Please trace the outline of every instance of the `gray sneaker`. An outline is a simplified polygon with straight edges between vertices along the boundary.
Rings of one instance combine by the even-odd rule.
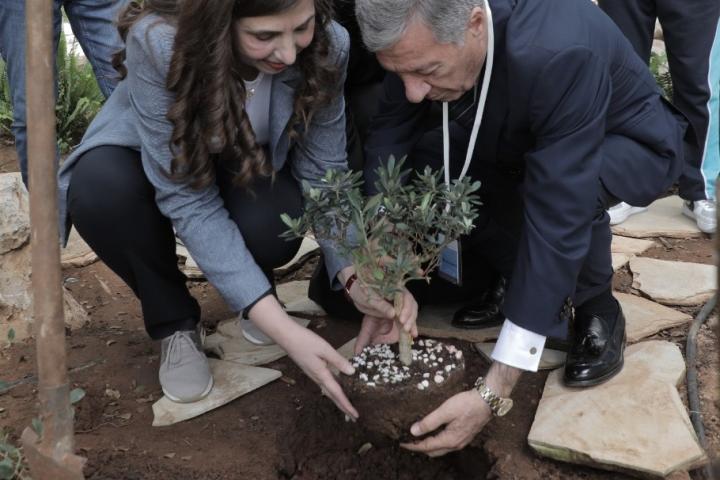
[[[159,372],[159,380],[164,394],[171,400],[178,403],[189,403],[197,401],[207,396],[213,387],[213,379],[207,358],[202,351],[200,337],[196,331],[179,331],[171,336],[161,340],[161,360]]]

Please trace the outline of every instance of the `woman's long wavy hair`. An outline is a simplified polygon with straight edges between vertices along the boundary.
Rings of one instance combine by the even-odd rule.
[[[246,91],[238,68],[241,64],[235,23],[239,18],[272,15],[293,7],[299,0],[145,0],[130,2],[119,18],[118,29],[124,41],[131,27],[144,16],[153,13],[176,25],[177,31],[166,86],[176,96],[167,116],[174,126],[170,147],[174,155],[169,176],[178,181],[188,181],[193,188],[203,188],[215,182],[216,162],[234,173],[233,181],[238,186],[247,187],[257,175],[266,176],[272,174],[272,168],[257,141],[245,109]],[[332,17],[331,0],[314,0],[316,12],[316,24],[313,42],[298,55],[296,63],[302,74],[303,81],[296,94],[291,122],[291,139],[296,140],[308,126],[318,108],[327,104],[342,91],[337,85],[341,74],[329,58],[330,44],[327,27]],[[128,73],[124,65],[125,50],[114,55],[113,64],[123,79]]]

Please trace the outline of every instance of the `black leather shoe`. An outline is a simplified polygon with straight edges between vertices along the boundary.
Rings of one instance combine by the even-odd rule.
[[[597,385],[608,380],[621,371],[624,360],[625,334],[625,318],[619,303],[615,318],[604,318],[591,312],[576,311],[575,326],[575,334],[572,346],[566,360],[564,375],[564,382],[567,387],[584,387]]]
[[[501,311],[504,298],[505,288],[505,280],[500,278],[495,287],[487,291],[476,301],[459,309],[453,316],[452,325],[455,327],[465,329],[477,329],[497,326],[503,323],[505,318]]]

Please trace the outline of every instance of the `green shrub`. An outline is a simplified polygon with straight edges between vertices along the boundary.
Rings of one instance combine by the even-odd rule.
[[[6,64],[0,59],[0,136],[9,135],[11,134],[11,125],[13,120],[11,99]]]
[[[75,53],[75,47],[68,49],[64,36],[61,35],[57,54],[58,90],[58,96],[56,104],[57,138],[58,146],[61,153],[67,153],[71,147],[78,143],[90,123],[100,109],[104,100],[103,96],[96,81],[92,67],[88,62],[80,61]]]
[[[56,58],[57,65],[58,83],[56,108],[57,136],[58,147],[61,153],[67,153],[71,147],[78,143],[90,123],[101,107],[104,99],[95,78],[91,65],[76,56],[75,46],[68,48],[64,35],[61,35]],[[10,128],[13,120],[11,99],[6,66],[0,59],[0,135],[7,135],[12,134]]]
[[[668,61],[665,53],[658,53],[652,52],[651,54],[649,66],[651,71],[662,91],[663,95],[667,100],[672,101],[673,95],[673,86],[672,81],[668,67]]]
[[[25,459],[21,448],[16,447],[10,442],[8,433],[0,430],[0,480],[30,480],[30,478]]]

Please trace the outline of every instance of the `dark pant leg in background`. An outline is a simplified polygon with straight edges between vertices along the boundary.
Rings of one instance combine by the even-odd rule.
[[[720,13],[720,3],[715,0],[599,0],[599,5],[615,22],[630,41],[638,55],[648,64],[651,52],[655,23],[658,17],[662,26],[674,92],[672,101],[688,119],[695,133],[686,144],[686,165],[679,181],[680,195],[687,200],[699,200],[709,198],[714,190],[713,184],[720,169],[719,159],[709,158],[710,165],[705,165],[705,144],[711,112],[707,109],[710,96],[709,73],[709,61]]]
[[[175,240],[171,222],[161,214],[154,200],[155,192],[144,173],[139,152],[125,147],[104,146],[89,151],[80,158],[74,170],[68,194],[68,209],[74,225],[85,241],[112,270],[126,282],[140,300],[146,329],[153,339],[165,338],[180,330],[192,330],[200,319],[200,307],[187,288],[186,279],[179,269],[175,248]],[[287,183],[287,172],[277,175],[279,188],[271,185],[271,179],[259,179],[253,186],[256,197],[248,198],[247,193],[235,194],[230,186],[224,190],[226,205],[232,218],[237,222],[248,247],[263,271],[271,273],[273,267],[281,265],[296,253],[300,242],[286,242],[276,238],[276,233],[282,229],[278,211],[283,211],[286,204],[288,213],[298,216],[296,201],[299,197],[299,186]],[[276,222],[255,223],[266,217]]]

